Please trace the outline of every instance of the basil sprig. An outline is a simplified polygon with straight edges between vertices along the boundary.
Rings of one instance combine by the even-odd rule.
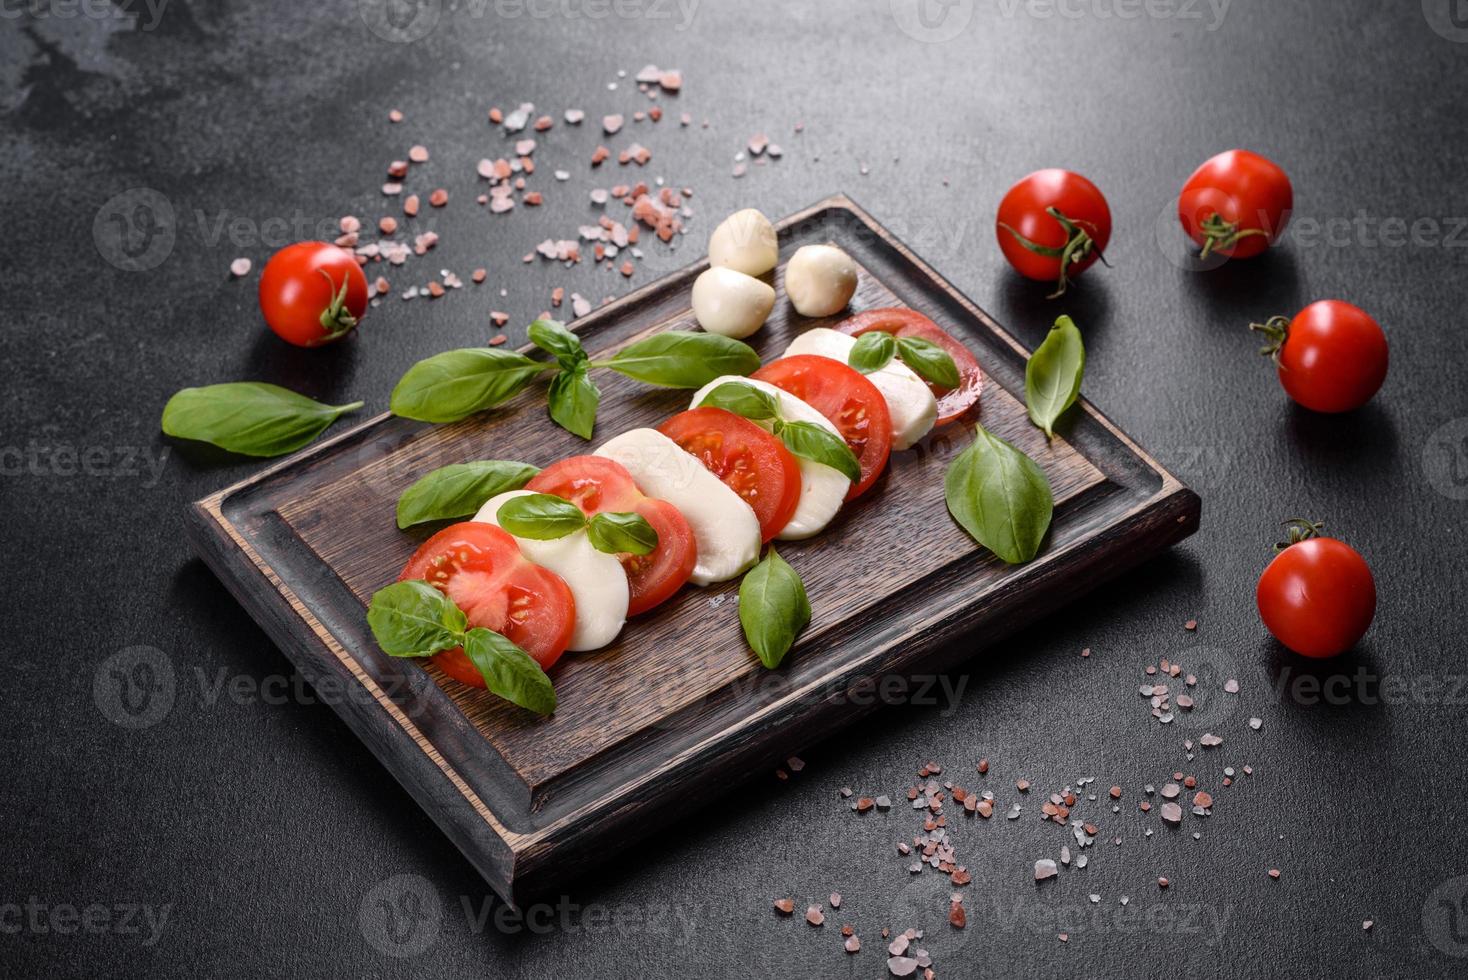
[[[1035,557],[1049,527],[1053,512],[1053,496],[1047,478],[1035,462],[1006,441],[977,426],[974,443],[953,459],[945,475],[945,500],[950,514],[974,539],[1009,564],[1021,564]]]
[[[430,521],[471,516],[489,499],[507,491],[520,489],[540,471],[537,467],[520,462],[500,460],[485,460],[450,465],[431,471],[413,484],[398,499],[396,511],[397,526],[402,529]]]
[[[1084,373],[1086,355],[1081,333],[1069,316],[1061,316],[1027,362],[1025,381],[1026,401],[1030,420],[1050,437],[1054,436],[1054,424],[1064,412],[1077,401]]]
[[[725,374],[749,374],[761,365],[755,350],[737,340],[703,332],[664,331],[630,345],[603,362],[589,360],[578,337],[558,321],[540,319],[531,324],[527,332],[532,344],[554,357],[552,363],[496,348],[471,348],[448,351],[418,362],[405,373],[393,391],[390,410],[403,417],[435,423],[453,422],[501,404],[523,391],[536,377],[555,371],[548,390],[548,409],[553,422],[582,438],[591,439],[601,393],[589,375],[592,369],[611,369],[635,380],[666,387],[697,388]]]
[[[483,676],[488,690],[506,700],[540,714],[549,716],[557,707],[553,684],[536,661],[525,651],[500,634],[481,627],[468,628],[466,616],[452,600],[422,580],[405,580],[388,586],[373,594],[367,616],[370,629],[382,650],[394,657],[417,658],[460,647]]]
[[[254,382],[237,382],[181,389],[170,398],[163,409],[161,427],[164,434],[177,438],[206,442],[235,453],[259,457],[279,456],[300,449],[314,440],[339,417],[363,407],[360,401],[338,406],[327,405],[273,384]]]
[[[745,575],[739,590],[739,618],[747,642],[765,666],[772,669],[779,665],[811,618],[811,609],[802,580],[792,567],[771,546],[765,558]]]
[[[754,421],[769,423],[772,431],[794,455],[831,467],[854,483],[860,480],[861,473],[860,462],[844,440],[824,427],[812,422],[785,419],[780,415],[778,398],[752,384],[736,381],[728,381],[716,386],[700,400],[699,407],[718,407]]]
[[[501,527],[514,536],[536,540],[556,540],[584,529],[588,532],[588,539],[594,548],[605,553],[644,555],[651,553],[658,545],[657,531],[642,516],[632,513],[599,513],[588,520],[583,511],[573,503],[555,495],[538,493],[518,496],[504,502],[497,511],[497,519]]]
[[[885,331],[871,330],[858,337],[848,356],[848,365],[864,374],[870,374],[887,366],[894,358],[898,358],[923,380],[945,388],[957,388],[960,382],[959,372],[953,359],[941,346],[922,338],[908,336],[898,337]]]

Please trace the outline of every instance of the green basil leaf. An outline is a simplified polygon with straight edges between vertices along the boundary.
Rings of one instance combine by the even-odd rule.
[[[419,580],[399,581],[378,591],[371,598],[366,620],[383,652],[395,657],[421,657],[460,646],[464,639],[466,617],[453,601],[426,582]]]
[[[823,427],[811,422],[795,421],[776,423],[775,433],[794,455],[833,467],[854,483],[859,482],[861,473],[859,460],[843,439]]]
[[[583,439],[590,439],[594,429],[600,393],[596,385],[588,378],[586,365],[582,363],[573,369],[563,370],[555,376],[549,387],[548,396],[549,413],[554,422]]]
[[[848,357],[848,365],[864,374],[872,373],[886,366],[897,354],[897,342],[892,334],[881,330],[871,330],[858,337]]]
[[[648,555],[658,546],[658,534],[646,519],[635,513],[605,512],[593,516],[588,523],[587,528],[589,541],[596,550],[611,554]]]
[[[209,443],[239,454],[261,457],[279,456],[300,449],[312,441],[341,415],[363,407],[361,401],[339,406],[326,405],[276,385],[256,382],[237,382],[182,389],[169,399],[162,412],[161,427],[165,435]]]
[[[561,322],[548,319],[537,319],[528,327],[528,338],[535,346],[553,355],[562,367],[569,370],[586,361],[587,357],[578,336],[566,328]]]
[[[977,541],[1007,563],[1017,564],[1029,561],[1036,555],[1049,527],[1053,512],[1053,496],[1045,475],[1031,459],[1013,446],[978,426],[974,443],[953,459],[945,475],[945,498],[950,515]]]
[[[792,567],[781,558],[772,545],[764,559],[745,575],[739,590],[739,617],[747,642],[765,666],[772,669],[778,666],[811,618],[811,609],[803,583]]]
[[[1061,316],[1027,362],[1025,380],[1026,400],[1030,419],[1050,437],[1054,436],[1053,427],[1058,418],[1077,400],[1083,379],[1086,357],[1084,345],[1080,332],[1069,316]]]
[[[664,331],[628,346],[607,361],[598,364],[648,384],[679,388],[698,388],[724,375],[748,375],[760,367],[760,357],[752,348],[738,340],[704,332]]]
[[[422,421],[439,423],[457,421],[477,412],[500,404],[517,394],[530,380],[547,369],[547,365],[515,352],[494,348],[468,348],[448,351],[418,362],[405,373],[392,392],[390,408],[395,415]]]
[[[721,408],[748,419],[760,421],[778,418],[778,403],[775,397],[751,384],[731,381],[720,384],[708,392],[700,402],[698,407],[714,407]]]
[[[901,337],[896,340],[899,357],[913,372],[926,381],[944,388],[957,388],[960,383],[960,374],[951,355],[935,343],[919,337]]]
[[[501,527],[514,536],[537,540],[550,540],[562,538],[586,526],[586,517],[579,507],[567,500],[551,494],[535,493],[512,498],[501,504],[497,513],[497,519]]]
[[[468,631],[463,646],[465,653],[484,678],[489,691],[513,703],[542,715],[552,714],[557,706],[556,695],[551,681],[536,661],[525,651],[504,636],[484,628],[477,627]]]
[[[487,460],[449,465],[432,471],[418,480],[400,496],[396,507],[397,526],[401,529],[430,521],[471,516],[489,499],[507,491],[520,489],[539,472],[539,468],[520,462],[497,460]]]

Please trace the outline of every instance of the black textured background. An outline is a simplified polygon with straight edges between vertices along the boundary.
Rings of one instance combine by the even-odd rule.
[[[0,438],[4,549],[0,971],[9,976],[885,976],[880,927],[925,927],[938,976],[1461,976],[1468,962],[1461,616],[1468,459],[1464,340],[1468,12],[1461,0],[1192,3],[957,1],[945,41],[914,39],[894,18],[915,1],[703,3],[593,19],[588,5],[447,4],[426,38],[395,44],[370,33],[356,3],[167,2],[161,9],[27,1],[0,18],[0,195],[9,243],[0,262]],[[790,782],[760,781],[583,879],[536,928],[499,921],[476,874],[327,708],[290,689],[293,669],[189,551],[181,533],[184,504],[257,469],[159,438],[158,410],[177,387],[250,377],[382,411],[394,379],[420,356],[485,340],[491,307],[526,323],[560,283],[598,299],[691,261],[719,216],[742,205],[779,215],[846,190],[1030,345],[1062,309],[1086,330],[1089,397],[1205,497],[1204,528],[1181,548],[976,660],[955,705],[889,708],[829,744],[799,749],[809,765]],[[392,276],[395,286],[488,265],[491,288],[377,308],[352,340],[316,353],[286,347],[261,328],[251,279],[230,281],[231,258],[263,260],[286,238],[347,213],[377,217],[384,165],[418,140],[433,150],[418,186],[450,189],[437,251]],[[696,189],[692,230],[678,253],[653,245],[632,284],[599,269],[520,264],[522,253],[592,217],[585,191],[631,175],[586,165],[600,127],[556,125],[535,153],[548,205],[495,219],[472,204],[474,160],[507,152],[484,118],[490,105],[630,113],[648,103],[618,72],[650,62],[684,70],[686,83],[661,125],[630,123],[613,147],[638,139],[655,153],[645,172]],[[1251,592],[1280,518],[1317,515],[1369,557],[1381,588],[1376,623],[1358,652],[1314,670],[1276,648],[1258,625]],[[1378,316],[1392,341],[1392,371],[1378,399],[1354,416],[1317,418],[1288,404],[1243,325],[1326,296],[1353,300]],[[1172,195],[1199,161],[1239,144],[1281,161],[1296,184],[1295,233],[1266,258],[1196,274],[1170,260]],[[992,212],[1007,185],[1041,165],[1076,168],[1104,188],[1117,221],[1109,258],[1060,305],[1006,271],[992,237]],[[987,785],[1007,802],[1020,775],[1035,782],[1020,821],[958,822],[959,857],[974,871],[966,932],[943,924],[947,890],[935,874],[909,877],[892,844],[916,830],[911,810],[855,817],[836,795],[841,785],[898,796],[929,758],[971,787],[980,755],[993,760]],[[1120,816],[1085,803],[1103,829],[1089,868],[1036,887],[1029,872],[1067,836],[1036,819],[1042,793],[1088,776],[1127,788]],[[174,241],[152,268],[132,273],[106,261],[107,201],[138,187],[155,189],[174,211]],[[1244,690],[1164,729],[1136,694],[1143,666],[1165,656]],[[150,727],[115,725],[108,659],[131,647],[173,671],[174,695]],[[1179,769],[1198,773],[1218,797],[1214,815],[1174,831],[1136,810],[1139,789]],[[821,931],[771,915],[772,896],[811,900],[835,889],[846,898]],[[785,159],[732,180],[734,153],[758,130],[784,145]],[[1208,727],[1226,741],[1188,764],[1181,741]],[[1335,680],[1329,700],[1291,686],[1303,674]],[[848,958],[835,931],[854,923],[866,948]],[[169,915],[155,935],[127,909]],[[87,907],[96,931],[62,932]],[[1221,768],[1257,769],[1223,790]],[[379,929],[394,909],[405,946]],[[679,130],[679,111],[711,124]],[[66,453],[93,450],[85,473]],[[128,456],[161,468],[130,474]]]

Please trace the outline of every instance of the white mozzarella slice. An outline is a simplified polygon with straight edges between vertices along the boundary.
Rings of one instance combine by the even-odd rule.
[[[887,403],[892,424],[893,448],[899,450],[908,449],[919,441],[931,430],[937,419],[937,402],[927,384],[907,366],[895,358],[887,366],[866,376],[881,393]],[[855,338],[828,328],[817,327],[797,336],[786,349],[785,355],[806,354],[826,357],[848,363],[851,349],[857,343]]]
[[[801,497],[794,515],[777,536],[782,540],[799,540],[818,534],[834,518],[852,484],[841,472],[827,465],[797,456],[802,478]],[[745,383],[775,396],[779,403],[781,416],[787,421],[802,421],[816,424],[840,437],[840,433],[824,415],[800,399],[764,381],[738,376],[724,376],[714,380],[694,394],[690,407],[696,407],[709,392],[720,385],[729,382]],[[771,420],[756,423],[767,429],[774,428]]]
[[[655,429],[640,428],[619,435],[598,448],[594,454],[616,461],[628,470],[640,490],[648,496],[668,501],[682,513],[694,535],[698,557],[690,581],[699,586],[734,579],[757,562],[762,541],[758,519],[749,505],[690,454]]]
[[[625,572],[616,556],[599,551],[592,546],[585,531],[581,530],[558,539],[542,541],[515,536],[521,552],[528,560],[553,572],[563,579],[571,591],[575,604],[575,623],[568,649],[572,651],[586,651],[600,648],[614,641],[626,621],[629,601],[629,590]],[[498,511],[501,505],[512,498],[529,495],[531,491],[517,490],[500,494],[487,502],[475,516],[474,520],[499,526]]]

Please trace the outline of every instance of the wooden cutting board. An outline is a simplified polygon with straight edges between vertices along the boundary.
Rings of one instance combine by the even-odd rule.
[[[415,547],[441,524],[400,532],[394,522],[395,499],[414,480],[442,464],[485,458],[519,459],[541,466],[588,449],[629,428],[654,425],[687,406],[690,392],[653,389],[603,370],[596,375],[603,392],[595,439],[589,445],[548,421],[542,384],[501,408],[452,425],[434,426],[383,414],[191,506],[190,534],[197,551],[309,680],[505,898],[517,904],[614,851],[870,711],[876,678],[942,670],[1196,531],[1201,501],[1087,402],[1072,411],[1052,444],[1028,422],[1023,405],[1024,348],[850,200],[838,195],[779,224],[782,264],[800,245],[830,241],[842,247],[862,268],[853,310],[899,305],[921,311],[967,343],[987,372],[980,420],[1037,460],[1052,484],[1057,507],[1050,537],[1036,561],[1011,568],[977,545],[945,513],[943,469],[973,438],[967,425],[941,428],[908,452],[894,453],[887,473],[816,539],[779,546],[805,581],[814,612],[811,625],[778,671],[765,671],[745,646],[737,617],[737,582],[684,592],[628,625],[615,645],[592,654],[567,655],[553,671],[559,710],[545,720],[446,678],[433,667],[387,657],[375,646],[364,618],[370,594],[394,580]],[[594,358],[661,329],[695,329],[688,296],[703,261],[606,306],[574,325]],[[839,320],[809,321],[793,313],[781,289],[774,314],[752,342],[768,362],[801,330]]]

